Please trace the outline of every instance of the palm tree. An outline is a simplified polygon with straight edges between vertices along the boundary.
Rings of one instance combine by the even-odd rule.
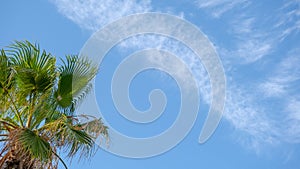
[[[67,166],[59,155],[60,151],[67,152],[67,157],[71,158],[78,154],[82,157],[90,157],[96,150],[95,142],[96,138],[107,139],[107,127],[103,125],[100,119],[88,116],[75,114],[76,107],[88,92],[91,88],[90,82],[94,77],[97,71],[96,67],[92,66],[91,62],[73,55],[67,56],[60,66],[56,66],[56,58],[44,50],[40,50],[39,46],[26,41],[17,41],[5,50],[1,49],[0,56],[0,114],[0,168],[5,169],[10,169],[14,168],[18,169],[47,168],[51,169],[58,168],[59,160],[67,169]],[[83,118],[88,120],[82,121]]]

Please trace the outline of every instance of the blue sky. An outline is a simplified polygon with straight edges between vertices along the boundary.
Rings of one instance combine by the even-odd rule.
[[[122,133],[134,137],[147,137],[159,134],[168,128],[174,121],[178,112],[180,101],[180,92],[174,79],[163,73],[156,70],[149,70],[137,75],[131,84],[129,92],[132,103],[138,110],[145,110],[149,107],[148,96],[151,90],[159,88],[165,92],[168,102],[165,110],[159,119],[149,124],[138,124],[130,122],[119,115],[114,105],[110,91],[112,75],[116,67],[122,60],[135,51],[150,47],[167,50],[179,56],[188,66],[194,75],[200,90],[201,100],[198,116],[192,129],[182,142],[168,152],[151,158],[135,159],[120,157],[101,150],[89,161],[78,162],[74,158],[69,168],[149,168],[163,169],[170,168],[222,168],[295,169],[299,168],[300,162],[300,56],[300,0],[279,1],[221,0],[195,0],[188,2],[182,0],[174,1],[125,1],[108,0],[102,2],[94,0],[86,1],[75,0],[25,1],[1,1],[1,11],[0,44],[1,48],[10,44],[15,40],[27,40],[38,43],[45,49],[58,57],[62,57],[66,54],[78,54],[85,43],[93,33],[107,24],[117,19],[130,14],[148,12],[161,12],[178,16],[196,25],[209,39],[214,45],[223,64],[227,82],[225,110],[221,122],[213,136],[204,144],[198,144],[198,138],[208,111],[211,99],[209,78],[200,60],[197,60],[194,54],[180,43],[162,36],[149,35],[133,37],[125,40],[112,49],[105,57],[96,80],[95,92],[102,114],[110,125]]]

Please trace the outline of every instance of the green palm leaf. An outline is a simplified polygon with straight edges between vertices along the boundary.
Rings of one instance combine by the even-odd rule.
[[[9,60],[4,51],[5,50],[1,50],[0,55],[0,70],[1,68],[0,75],[0,112],[4,112],[9,107],[8,102],[8,89],[9,91],[12,87],[12,72],[10,68],[10,64]]]
[[[21,145],[23,145],[19,147],[23,149],[21,150],[24,154],[28,154],[32,156],[33,158],[37,158],[43,162],[48,161],[51,155],[51,147],[49,143],[43,138],[36,133],[28,129],[23,129],[18,132],[17,132],[15,136],[16,138],[16,142]]]
[[[16,73],[17,84],[21,91],[26,95],[28,95],[34,92],[44,92],[51,88],[54,84],[55,76],[55,65],[56,59],[51,54],[47,54],[45,51],[41,51],[38,45],[34,45],[27,41],[23,42],[17,42],[10,46],[10,50],[7,51],[12,55],[11,60],[14,66],[14,69]]]
[[[96,75],[97,71],[96,67],[91,64],[88,60],[79,58],[80,57],[73,55],[71,55],[66,57],[66,61],[62,60],[63,64],[59,69],[60,75],[59,77],[58,88],[55,93],[55,98],[57,99],[58,105],[62,108],[68,109],[71,113],[73,111],[75,107],[84,97],[89,91],[91,88],[90,82],[94,77]]]
[[[95,77],[97,70],[87,59],[83,59],[74,55],[68,56],[61,66],[56,66],[56,59],[50,54],[40,49],[38,45],[26,41],[20,42],[16,41],[13,45],[9,46],[8,50],[1,50],[0,55],[0,138],[1,145],[0,156],[0,168],[11,168],[16,165],[25,168],[43,168],[56,169],[59,161],[67,168],[61,157],[57,154],[58,150],[66,150],[70,159],[78,153],[85,157],[90,157],[95,149],[95,140],[100,136],[104,136],[107,140],[108,129],[100,120],[91,117],[75,116],[75,108],[91,89],[90,81]],[[79,118],[84,117],[89,122],[83,123]]]

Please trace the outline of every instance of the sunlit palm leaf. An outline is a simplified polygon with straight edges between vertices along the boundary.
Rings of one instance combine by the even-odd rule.
[[[16,73],[16,77],[18,86],[25,95],[27,95],[35,91],[38,92],[42,92],[46,91],[51,88],[54,83],[55,77],[55,65],[56,59],[52,55],[40,50],[39,46],[34,45],[27,41],[24,42],[17,42],[11,46],[9,51],[12,56],[11,60],[14,66]]]
[[[56,92],[55,91],[55,96],[57,99],[58,104],[63,108],[69,108],[71,111],[74,110],[76,103],[80,101],[84,97],[91,87],[89,83],[94,77],[96,75],[97,71],[96,67],[94,66],[87,60],[82,59],[77,56],[72,55],[66,57],[66,61],[63,61],[63,66],[59,67],[60,75],[59,79],[58,88]]]
[[[53,142],[57,144],[57,146],[64,146],[70,157],[75,155],[76,153],[81,152],[83,155],[88,156],[92,154],[94,143],[93,137],[87,132],[86,131],[84,127],[80,127],[84,125],[79,125],[79,121],[77,118],[71,117],[65,115],[61,115],[60,118],[57,119],[47,123],[39,129],[37,130],[41,131],[39,132],[44,134],[51,139],[51,142]]]

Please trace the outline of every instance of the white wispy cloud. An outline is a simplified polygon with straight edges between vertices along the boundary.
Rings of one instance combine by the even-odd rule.
[[[298,49],[291,52],[285,57],[284,56],[280,63],[274,65],[270,65],[270,75],[262,82],[257,85],[255,81],[251,84],[237,84],[234,82],[228,90],[227,99],[227,104],[224,116],[237,130],[248,134],[239,140],[257,151],[261,150],[261,147],[266,143],[269,145],[275,145],[285,143],[295,144],[300,142],[300,113],[299,109],[300,105],[299,88],[298,86],[300,81],[300,68],[297,66],[300,61],[300,50]],[[244,86],[253,85],[251,89]],[[272,104],[276,104],[276,108],[272,108]],[[257,92],[250,92],[254,90]]]
[[[261,86],[259,86],[262,91],[263,89],[263,93],[267,96],[270,97],[280,97],[284,95],[285,95],[287,86],[285,85],[287,84],[283,84],[279,81],[276,81],[276,79],[271,79],[273,80],[265,82],[261,84],[259,85]]]
[[[293,33],[299,33],[300,31],[300,1],[298,0],[293,0],[289,1],[286,1],[285,5],[280,9],[278,18],[276,22],[277,22],[275,26],[278,28],[283,30],[280,35],[281,36],[281,40],[283,40],[288,36]]]
[[[249,82],[246,84],[235,81],[234,77],[230,78],[225,109],[224,118],[241,134],[236,137],[240,137],[239,141],[249,147],[258,152],[266,145],[291,144],[298,144],[300,141],[300,113],[299,109],[300,105],[300,100],[299,93],[300,89],[299,85],[300,81],[300,69],[298,65],[300,62],[300,49],[295,49],[285,55],[287,56],[282,56],[279,62],[266,63],[267,68],[262,70],[262,72],[265,76],[262,80]],[[271,105],[276,105],[276,108],[275,108]]]
[[[211,14],[214,17],[218,18],[224,14],[225,13],[229,11],[238,6],[247,6],[249,2],[248,0],[212,0],[208,1],[204,0],[196,0],[195,2],[198,7],[202,9],[208,10]]]
[[[264,2],[252,3],[246,0],[241,1],[237,0],[232,1],[226,0],[216,0],[208,1],[198,0],[196,2],[201,10],[207,11],[208,15],[211,15],[218,19],[222,17],[222,22],[226,25],[224,31],[229,36],[231,36],[230,45],[217,46],[220,48],[221,56],[235,60],[240,63],[246,64],[255,62],[265,58],[265,57],[270,55],[279,48],[278,47],[285,38],[293,33],[300,33],[300,3],[298,0],[286,1],[283,2],[283,6],[266,11],[260,11],[255,8]],[[230,19],[224,17],[222,16],[226,13],[230,14]],[[254,14],[253,10],[257,10]]]
[[[240,60],[241,62],[246,64],[251,63],[258,61],[273,52],[275,47],[278,43],[280,37],[275,33],[277,33],[271,26],[267,27],[265,26],[268,21],[264,19],[261,19],[260,15],[253,16],[252,14],[248,14],[246,9],[244,15],[237,15],[233,14],[232,19],[228,21],[229,25],[227,33],[232,36],[233,46],[231,49],[224,49],[228,52],[224,55],[230,55],[232,59]],[[273,23],[268,23],[271,24]]]
[[[300,68],[298,65],[300,62],[300,51],[299,49],[289,53],[289,55],[282,60],[274,69],[273,73],[263,82],[259,85],[264,94],[268,97],[287,97],[294,94],[294,93],[300,89],[296,84],[300,82]]]
[[[250,93],[246,90],[239,86],[232,84],[230,88],[228,88],[227,93],[227,97],[225,111],[223,116],[235,129],[238,134],[238,138],[239,142],[249,148],[258,152],[260,151],[263,145],[275,145],[283,141],[278,138],[281,132],[276,124],[276,121],[272,120],[268,115],[268,114],[262,107],[257,105],[257,100],[256,96]]]
[[[208,75],[199,57],[190,49],[183,44],[173,39],[158,35],[142,35],[135,37],[129,38],[123,41],[120,45],[119,50],[130,50],[137,51],[148,48],[155,48],[155,49],[167,51],[173,54],[179,58],[185,63],[190,70],[196,80],[198,84],[201,97],[205,104],[209,104],[211,101],[211,93],[210,95],[211,88]],[[173,72],[177,72],[178,77],[182,77],[180,78],[184,80],[186,75],[184,71],[180,71],[176,65],[173,65]],[[166,64],[171,64],[169,63],[162,62],[156,58],[150,57],[147,59],[151,62],[158,63],[163,65]],[[189,85],[188,83],[185,85]]]
[[[248,39],[245,36],[245,39],[241,40],[237,46],[237,50],[236,50],[233,52],[229,52],[231,55],[235,57],[242,58],[245,63],[251,63],[257,61],[261,59],[265,56],[271,52],[273,44],[272,40],[265,39],[260,37],[261,38],[252,38],[252,37]]]
[[[244,0],[241,1],[237,0],[232,1],[226,0],[216,0],[208,1],[199,0],[195,2],[197,2],[199,9],[207,11],[207,15],[211,15],[218,19],[222,18],[222,22],[224,23],[223,29],[223,33],[231,37],[230,42],[222,45],[218,45],[221,56],[235,60],[240,64],[241,63],[246,64],[255,62],[261,59],[272,52],[272,49],[275,47],[278,40],[280,38],[272,28],[272,23],[264,18],[262,13],[253,13],[253,5],[250,1]],[[224,19],[223,14],[227,13],[230,14],[230,19]],[[270,25],[265,25],[268,21]]]
[[[260,89],[266,98],[275,99],[279,101],[282,108],[282,112],[280,112],[284,117],[277,121],[279,127],[281,125],[281,136],[280,138],[284,141],[291,143],[300,143],[300,136],[299,138],[300,131],[300,100],[299,93],[300,89],[299,85],[300,81],[300,69],[298,65],[300,62],[300,49],[296,49],[290,52],[289,52],[287,56],[283,58],[281,62],[275,67],[273,72],[265,81],[260,84]],[[268,86],[276,86],[272,88]]]
[[[300,141],[300,113],[299,109],[300,103],[299,91],[299,87],[295,89],[288,85],[293,82],[288,83],[290,76],[285,79],[282,77],[289,87],[283,89],[279,92],[270,88],[261,87],[261,85],[255,86],[255,83],[246,85],[253,85],[253,88],[249,90],[244,84],[237,84],[233,81],[229,86],[227,92],[227,97],[225,111],[223,117],[235,128],[237,135],[235,135],[239,142],[249,148],[259,153],[265,145],[270,146],[274,146],[282,144],[298,144]],[[264,98],[259,92],[250,92],[250,90],[264,90],[265,96]],[[294,91],[294,94],[287,94],[289,91]],[[276,83],[270,82],[273,85],[277,85]],[[271,107],[275,104],[276,108]],[[268,92],[277,92],[271,94]]]
[[[103,1],[93,0],[50,0],[57,8],[60,13],[78,25],[82,28],[92,31],[96,31],[105,25],[111,22],[124,16],[136,13],[141,13],[149,11],[151,8],[150,1],[148,0],[143,1],[129,0],[122,0],[118,1],[114,0],[107,0]]]
[[[285,123],[283,124],[288,124],[284,127],[286,127],[286,130],[284,132],[283,139],[284,137],[285,141],[292,143],[299,143],[300,141],[300,108],[299,110],[300,104],[300,98],[298,97],[293,97],[295,98],[291,98],[286,107],[286,111],[288,112],[288,116],[284,119]]]

